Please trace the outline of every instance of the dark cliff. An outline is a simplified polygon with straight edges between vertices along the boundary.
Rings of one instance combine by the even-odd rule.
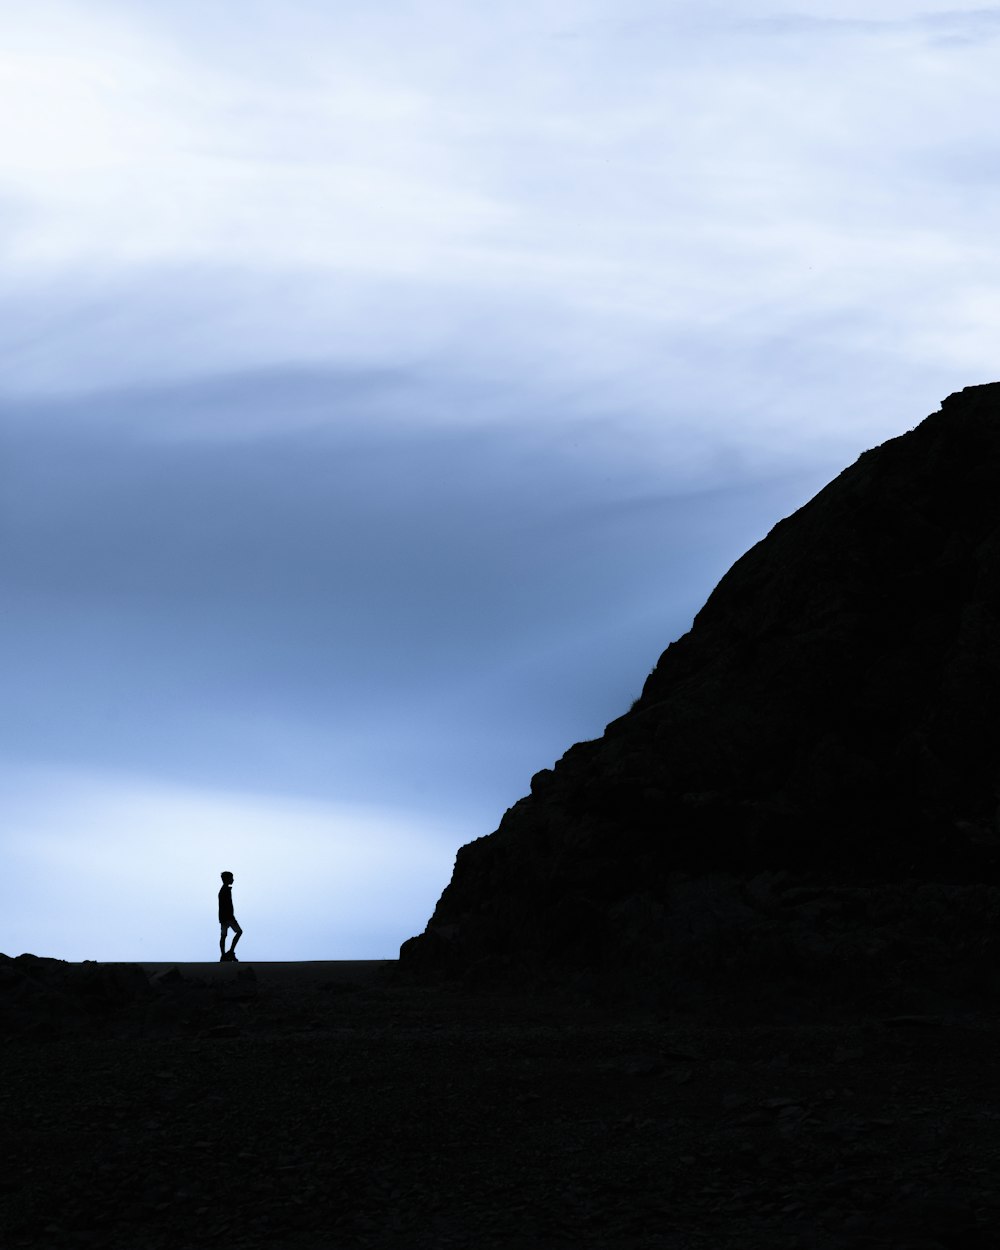
[[[425,933],[401,948],[403,967],[448,971],[664,966],[679,951],[693,952],[703,936],[728,931],[733,949],[766,930],[773,946],[791,914],[812,943],[822,926],[792,905],[808,883],[847,890],[834,910],[860,909],[858,890],[906,885],[907,897],[995,885],[1000,770],[1000,387],[999,383],[964,389],[911,431],[868,452],[740,559],[721,581],[685,635],[662,654],[635,706],[594,741],[576,744],[505,814],[497,832],[464,846]]]

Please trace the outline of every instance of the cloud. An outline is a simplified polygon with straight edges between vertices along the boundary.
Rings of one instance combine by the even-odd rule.
[[[0,147],[8,193],[33,207],[35,221],[8,241],[6,263],[16,273],[46,273],[73,264],[106,268],[155,264],[169,258],[182,264],[240,262],[265,271],[318,265],[372,274],[431,270],[446,251],[462,247],[503,216],[503,208],[466,179],[436,132],[447,115],[421,86],[355,64],[349,47],[328,27],[322,53],[304,44],[298,56],[314,69],[271,61],[269,74],[259,72],[267,57],[240,66],[227,56],[232,29],[219,30],[199,16],[192,25],[163,29],[153,11],[97,6],[96,22],[75,5],[55,5],[43,27],[38,15],[15,17],[2,57],[4,115],[15,118]],[[198,44],[207,38],[214,54],[205,58]]]
[[[942,327],[974,310],[998,275],[989,178],[998,90],[988,47],[930,49],[908,37],[877,52],[852,26],[833,44],[825,34],[829,6],[802,6],[784,21],[796,48],[748,38],[740,15],[723,6],[706,15],[629,5],[612,19],[603,5],[519,7],[485,18],[464,4],[444,9],[453,37],[441,41],[424,8],[397,6],[392,13],[300,3],[257,7],[242,37],[189,6],[98,6],[95,24],[75,5],[53,8],[45,25],[25,9],[11,25],[7,114],[20,117],[3,158],[10,231],[1,348],[7,393],[139,385],[259,367],[464,368],[477,377],[527,376],[586,395],[610,392],[621,408],[636,411],[650,392],[686,392],[686,347],[695,340],[699,362],[763,342],[794,339],[850,369],[864,387],[867,357],[881,351],[941,372],[988,371],[992,358],[974,333],[963,351]],[[995,11],[920,13],[908,4],[865,7],[866,15],[901,31],[989,27]],[[42,78],[54,85],[35,109]]]
[[[683,629],[728,562],[829,475],[821,462],[750,460],[690,427],[664,448],[628,421],[546,413],[546,422],[504,419],[502,407],[477,425],[418,419],[425,409],[499,405],[494,388],[436,379],[284,372],[13,407],[2,438],[5,479],[0,499],[7,540],[0,553],[6,600],[0,644],[18,662],[7,677],[0,743],[9,757],[151,770],[204,784],[266,784],[278,790],[371,800],[387,788],[412,797],[421,783],[465,811],[478,778],[477,820],[492,828],[505,786],[525,786],[536,750],[549,756],[621,712],[665,644]],[[575,689],[584,671],[592,673],[590,710]],[[418,408],[406,420],[394,409],[402,393]],[[565,697],[566,715],[555,715],[556,690]]]
[[[859,5],[855,14],[849,15],[849,5],[838,5],[838,14],[830,14],[826,0],[819,0],[815,5],[797,4],[794,11],[747,16],[743,25],[748,32],[767,36],[782,35],[796,38],[831,39],[874,38],[884,40],[915,37],[946,46],[970,45],[994,38],[1000,33],[1000,8],[990,7],[970,8],[961,3],[952,8],[941,6],[934,10],[921,9],[907,0],[902,0],[876,5]]]

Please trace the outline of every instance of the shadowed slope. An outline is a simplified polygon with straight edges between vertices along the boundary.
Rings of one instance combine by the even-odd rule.
[[[633,710],[608,726],[602,739],[574,745],[556,765],[532,778],[531,793],[507,812],[497,831],[460,849],[455,869],[424,935],[403,945],[400,960],[411,968],[583,966],[643,958],[689,936],[706,910],[734,914],[756,905],[743,888],[706,891],[693,883],[724,874],[748,882],[773,903],[775,872],[785,888],[808,877],[849,884],[919,880],[967,884],[994,879],[1000,775],[1000,384],[966,388],[911,432],[867,452],[793,516],[781,522],[728,571],[686,634],[663,653]]]

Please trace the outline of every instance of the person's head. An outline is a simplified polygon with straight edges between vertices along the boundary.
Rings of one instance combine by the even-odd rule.
[[[232,873],[228,871],[223,871],[221,874],[221,878],[224,884],[229,885],[233,884],[234,878]]]

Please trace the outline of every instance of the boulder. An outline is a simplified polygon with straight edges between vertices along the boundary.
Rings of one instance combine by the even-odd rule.
[[[76,964],[26,953],[13,958],[0,954],[0,1035],[48,1040],[114,1024],[134,1007],[143,1004],[152,993],[147,977],[137,964],[102,964],[92,961]]]

